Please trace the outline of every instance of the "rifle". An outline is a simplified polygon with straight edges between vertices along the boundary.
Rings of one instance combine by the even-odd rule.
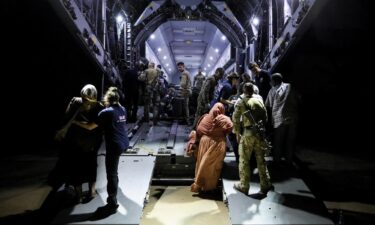
[[[263,121],[263,120],[256,121],[251,111],[251,109],[244,100],[244,104],[247,110],[247,111],[244,112],[244,115],[253,123],[252,128],[255,132],[260,138],[263,141],[264,145],[265,154],[266,156],[270,155],[270,154],[272,147],[271,143],[267,140],[265,125]],[[242,99],[241,97],[238,98]]]

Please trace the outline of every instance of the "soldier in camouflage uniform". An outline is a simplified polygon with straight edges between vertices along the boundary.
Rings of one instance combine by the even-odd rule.
[[[200,68],[199,67],[199,72],[194,76],[193,85],[192,95],[190,99],[190,113],[194,113],[195,116],[197,105],[197,101],[199,94],[204,82],[206,79],[205,75],[202,73],[202,69]]]
[[[200,67],[199,70],[198,74],[195,75],[193,84],[194,88],[193,92],[196,91],[197,91],[199,95],[199,93],[201,89],[206,78],[202,73],[202,69]]]
[[[185,68],[185,66],[183,62],[179,62],[177,63],[178,69],[178,71],[181,72],[181,79],[180,83],[181,91],[181,95],[183,98],[184,99],[183,108],[185,116],[185,120],[188,125],[191,125],[189,119],[189,98],[192,92],[191,89],[191,85],[190,74]]]
[[[160,95],[158,87],[157,88],[159,81],[159,73],[155,68],[155,63],[151,62],[150,62],[148,67],[149,68],[144,71],[146,78],[146,85],[144,97],[144,121],[147,122],[149,121],[149,112],[151,104],[152,104],[153,108],[153,124],[156,125],[158,121],[159,114],[160,100]]]
[[[218,83],[219,80],[223,78],[225,72],[223,68],[219,67],[221,68],[217,68],[214,75],[207,78],[202,87],[198,97],[197,103],[197,107],[193,127],[195,127],[197,122],[198,122],[199,118],[210,110],[210,104],[211,102],[214,98],[214,94],[215,88]]]
[[[244,96],[243,98],[238,100],[235,106],[235,110],[232,117],[233,123],[233,131],[236,135],[239,143],[239,167],[240,183],[235,183],[234,188],[243,193],[248,194],[250,186],[250,166],[249,162],[252,153],[255,152],[257,167],[259,171],[260,183],[260,191],[258,194],[266,195],[269,190],[273,189],[265,162],[265,148],[266,146],[264,141],[254,129],[254,123],[244,114],[250,107],[251,113],[255,121],[258,122],[261,120],[265,123],[267,119],[267,112],[263,103],[258,98],[251,97],[254,91],[252,83],[246,83],[243,88]],[[241,127],[243,128],[241,132]]]

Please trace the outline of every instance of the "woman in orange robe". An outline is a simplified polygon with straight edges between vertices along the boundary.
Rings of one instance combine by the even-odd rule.
[[[225,109],[223,103],[216,103],[212,108],[209,113],[204,115],[197,127],[197,138],[200,139],[195,171],[195,181],[191,186],[191,191],[194,192],[208,191],[216,189],[218,181],[220,176],[224,158],[226,153],[226,135],[231,132],[233,125],[229,117],[225,115]]]

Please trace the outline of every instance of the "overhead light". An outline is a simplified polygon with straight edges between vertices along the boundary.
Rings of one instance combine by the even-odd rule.
[[[163,56],[163,59],[167,59],[167,56]]]
[[[169,64],[169,63],[167,63],[166,65],[168,68]]]
[[[155,39],[155,35],[153,34],[151,34],[150,38],[153,39]]]
[[[204,66],[204,70],[207,70],[206,66],[205,68]]]
[[[211,59],[209,60],[213,60],[213,57],[212,56],[208,57]]]
[[[259,26],[259,22],[260,22],[258,17],[256,17],[252,18],[252,21],[251,21],[253,25],[257,26],[258,24]]]
[[[168,71],[171,71],[173,69],[169,68]]]
[[[223,35],[221,38],[224,42],[226,40],[226,36]]]
[[[208,63],[207,67],[211,67],[210,63],[209,65]]]
[[[121,23],[123,20],[124,19],[122,15],[118,15],[116,18],[117,23]]]
[[[156,50],[159,52],[162,50],[160,47]]]
[[[218,53],[219,51],[218,47],[217,49],[216,47],[215,52]]]

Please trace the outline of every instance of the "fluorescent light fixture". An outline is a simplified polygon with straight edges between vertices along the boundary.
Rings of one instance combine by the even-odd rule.
[[[117,23],[121,23],[123,20],[124,19],[122,15],[118,15],[116,18]]]
[[[252,20],[252,22],[255,26],[259,25],[259,21],[260,22],[258,17],[254,17]]]

